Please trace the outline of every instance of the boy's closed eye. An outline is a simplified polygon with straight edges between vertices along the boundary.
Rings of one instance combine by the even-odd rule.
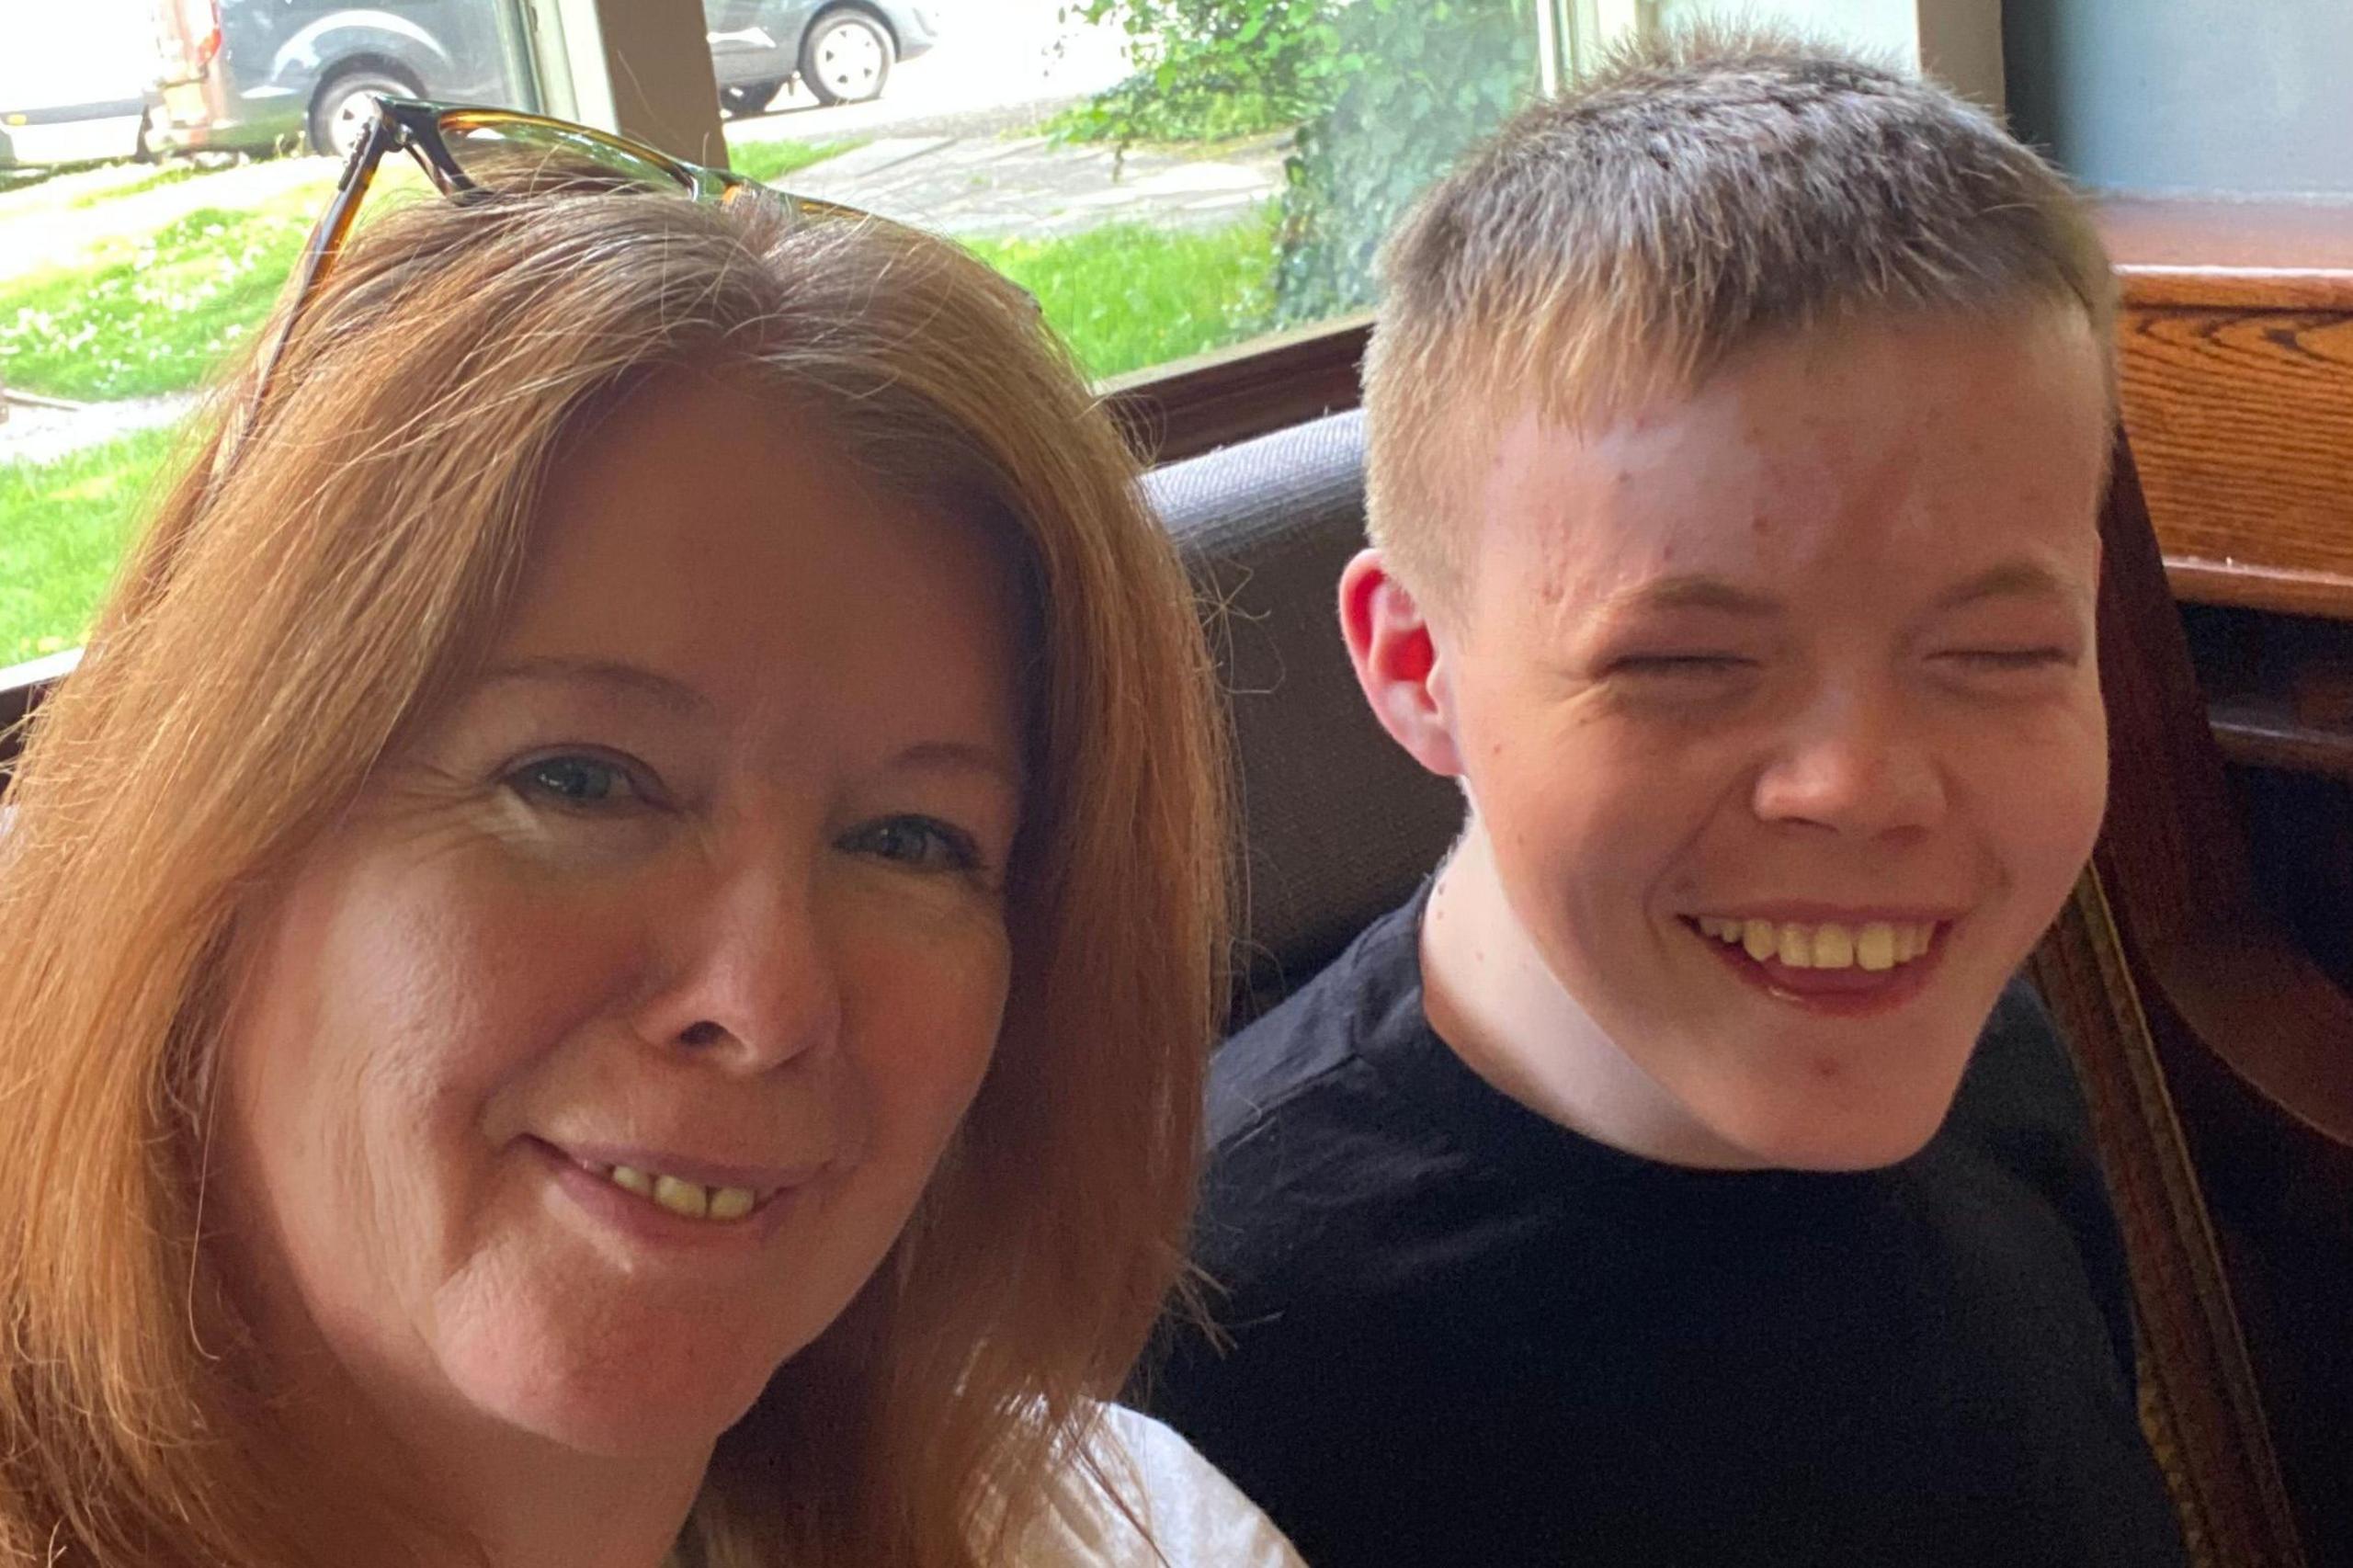
[[[1617,656],[1604,666],[1604,675],[1688,676],[1722,675],[1756,667],[1761,661],[1753,656],[1735,653],[1694,651],[1627,654]]]

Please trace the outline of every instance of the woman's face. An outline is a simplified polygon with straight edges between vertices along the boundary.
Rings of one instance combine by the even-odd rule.
[[[515,611],[480,676],[393,756],[241,935],[216,1160],[230,1201],[231,1244],[267,1349],[297,1367],[307,1354],[397,1423],[423,1433],[488,1422],[597,1455],[654,1457],[704,1449],[843,1309],[897,1237],[988,1066],[1009,983],[1004,877],[1023,801],[1009,577],[977,529],[879,494],[784,403],[748,386],[677,376],[644,388],[580,444],[554,478]]]

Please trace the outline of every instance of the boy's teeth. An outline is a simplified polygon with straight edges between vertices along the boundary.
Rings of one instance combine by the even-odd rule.
[[[1744,920],[1717,916],[1699,916],[1696,922],[1702,934],[1730,945],[1737,944],[1758,962],[1776,958],[1786,968],[1845,969],[1857,966],[1868,971],[1882,971],[1926,954],[1933,939],[1934,923],[1869,922],[1857,926],[1832,922],[1811,925],[1751,918]]]
[[[742,1187],[706,1188],[702,1185],[624,1165],[617,1165],[605,1174],[616,1185],[674,1213],[689,1218],[726,1221],[740,1219],[750,1212],[756,1203],[756,1193]]]

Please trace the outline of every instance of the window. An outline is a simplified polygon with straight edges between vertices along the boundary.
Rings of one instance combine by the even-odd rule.
[[[807,194],[841,199],[953,235],[1028,286],[1095,376],[1126,381],[1354,316],[1371,303],[1374,250],[1399,213],[1462,149],[1612,37],[1727,8],[1711,0],[385,0],[365,8],[329,0],[95,0],[33,8],[32,37],[1,40],[0,141],[0,377],[12,399],[0,432],[0,667],[72,646],[198,386],[267,312],[375,90],[539,109],[618,127]],[[1994,16],[1994,0],[1781,0],[1769,13],[1920,57],[1929,13]],[[1297,343],[1248,375],[1295,392],[1301,411],[1352,397],[1353,351],[1347,344],[1302,360]]]

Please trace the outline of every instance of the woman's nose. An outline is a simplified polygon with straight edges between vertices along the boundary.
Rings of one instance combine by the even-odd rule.
[[[693,1052],[733,1072],[757,1073],[836,1044],[843,1013],[834,943],[815,889],[744,874],[705,890],[665,913],[667,928],[655,943],[667,958],[664,980],[645,1008],[638,1028],[650,1044]]]
[[[1755,789],[1755,812],[1766,823],[1816,826],[1862,837],[1932,828],[1942,819],[1947,804],[1943,775],[1931,748],[1913,731],[1897,698],[1828,697],[1801,719],[1760,772]]]

